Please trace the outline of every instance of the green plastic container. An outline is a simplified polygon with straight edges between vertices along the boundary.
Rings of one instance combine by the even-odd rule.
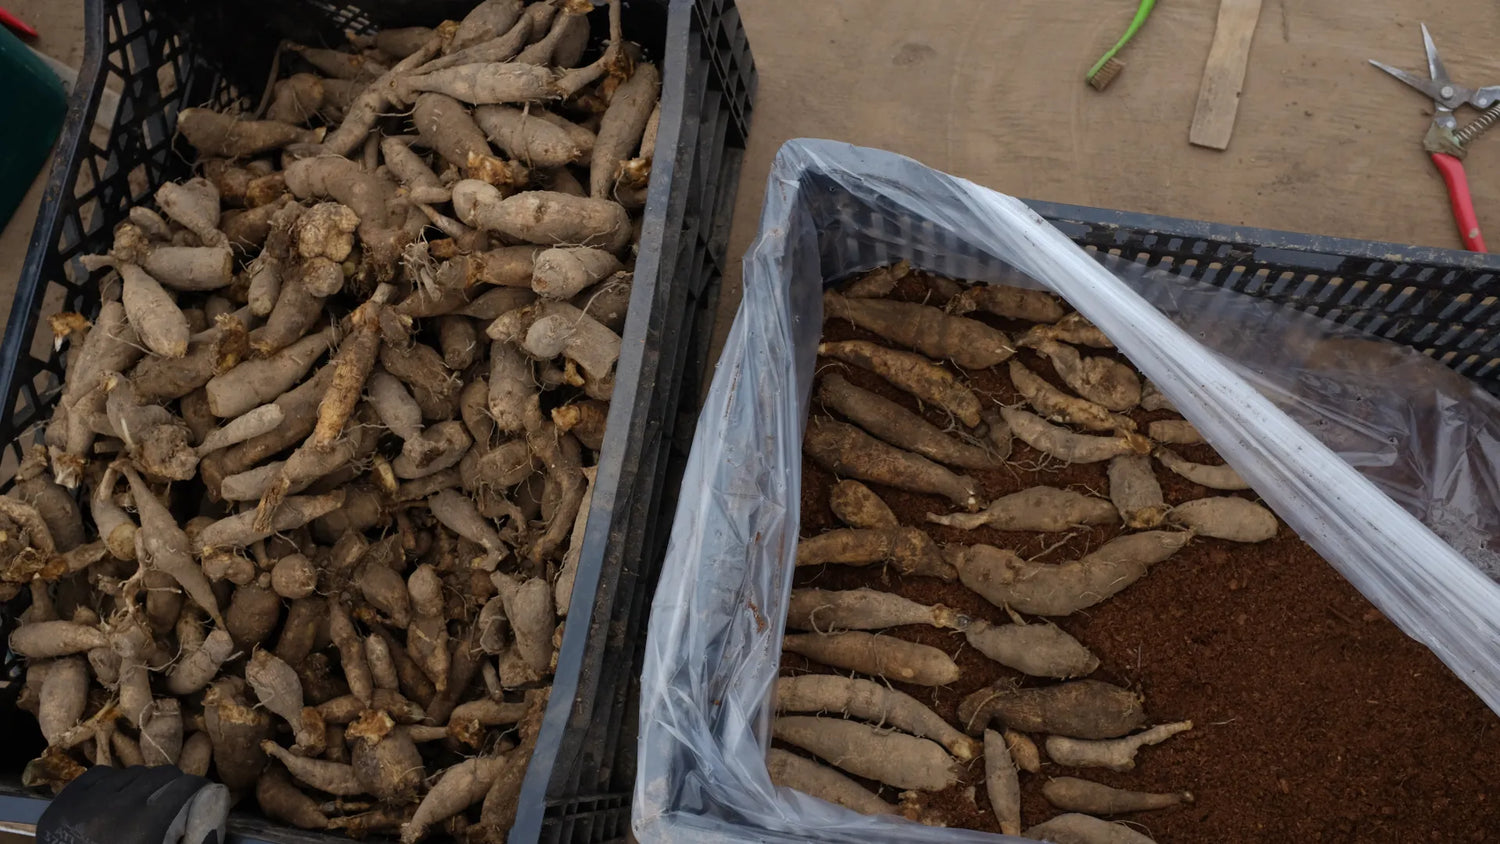
[[[66,111],[67,99],[62,82],[29,48],[7,29],[0,27],[0,229],[8,221],[46,160],[60,132]]]

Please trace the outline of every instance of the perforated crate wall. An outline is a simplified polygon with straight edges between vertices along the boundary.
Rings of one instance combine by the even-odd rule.
[[[1083,247],[1289,306],[1422,351],[1471,379],[1493,394],[1500,395],[1500,258],[1495,255],[1265,230],[1032,201],[1032,207]]]

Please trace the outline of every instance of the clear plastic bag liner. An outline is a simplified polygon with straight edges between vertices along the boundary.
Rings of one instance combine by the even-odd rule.
[[[1500,554],[1491,546],[1500,542],[1500,401],[1466,378],[1415,350],[1264,299],[1144,267],[1114,256],[1100,256],[1102,264],[1206,348],[1216,353],[1223,363],[1493,579],[1500,580]]]
[[[796,140],[781,148],[770,175],[758,238],[744,261],[744,295],[700,419],[651,616],[643,676],[634,828],[641,841],[774,840],[948,842],[1018,840],[965,830],[934,829],[890,817],[865,816],[771,784],[764,761],[799,522],[800,455],[821,321],[821,290],[849,274],[899,261],[955,279],[1045,288],[1058,293],[1105,332],[1286,522],[1404,631],[1429,647],[1491,707],[1500,712],[1500,589],[1486,542],[1497,526],[1496,401],[1444,366],[1415,352],[1254,297],[1184,280],[1112,256],[1091,256],[1017,200],[895,155],[828,141]]]

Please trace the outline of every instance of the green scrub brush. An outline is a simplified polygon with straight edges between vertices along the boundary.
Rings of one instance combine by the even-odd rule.
[[[1114,57],[1139,30],[1154,7],[1156,0],[1141,0],[1135,15],[1124,34],[1089,70],[1086,76],[1086,81],[1097,90],[1103,91],[1124,68],[1124,63]]]

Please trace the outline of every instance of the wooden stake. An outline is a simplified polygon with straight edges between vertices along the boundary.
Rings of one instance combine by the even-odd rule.
[[[1227,148],[1232,132],[1247,65],[1251,43],[1262,4],[1261,0],[1220,0],[1215,34],[1205,68],[1190,134],[1191,144],[1222,150]]]

